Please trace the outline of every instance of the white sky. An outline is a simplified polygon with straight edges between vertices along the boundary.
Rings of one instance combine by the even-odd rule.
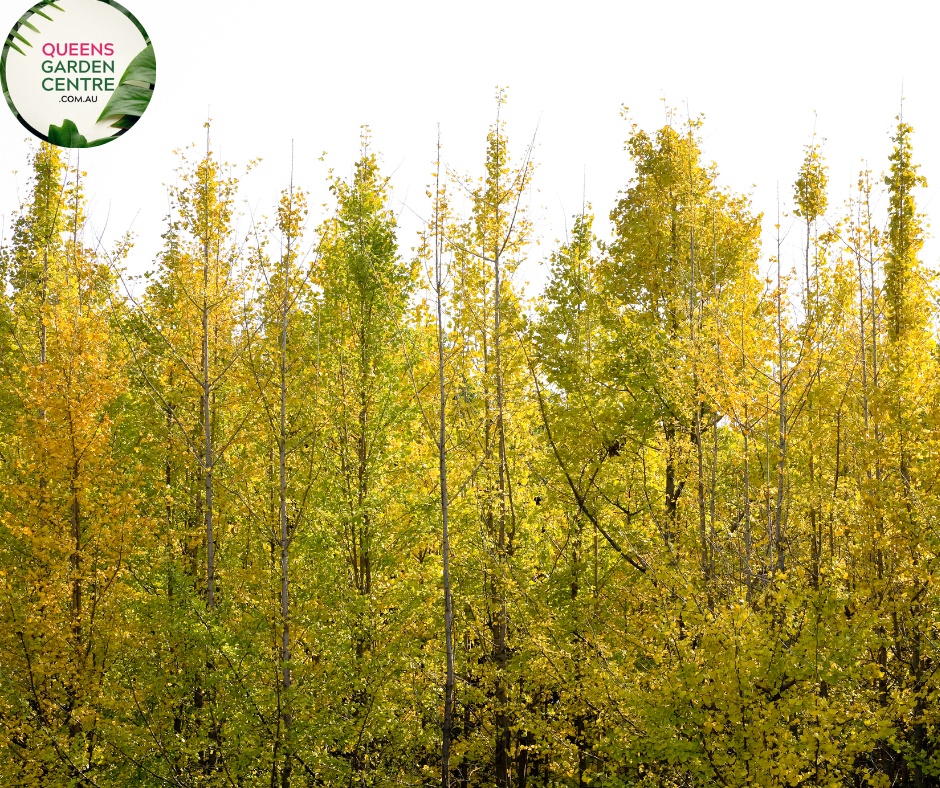
[[[263,164],[243,181],[242,195],[262,212],[270,211],[290,174],[291,140],[295,141],[295,182],[313,192],[313,204],[326,202],[326,166],[347,175],[358,154],[360,124],[367,124],[393,184],[396,210],[402,210],[402,252],[414,244],[415,213],[426,213],[425,184],[430,183],[439,121],[445,161],[460,172],[481,172],[487,126],[495,119],[495,86],[508,86],[509,102],[505,109],[512,154],[521,155],[538,122],[534,211],[543,243],[532,255],[546,257],[555,238],[564,236],[565,218],[581,209],[582,183],[598,217],[597,234],[608,235],[607,214],[631,175],[624,145],[629,127],[618,112],[624,103],[639,126],[651,131],[665,123],[664,103],[705,115],[704,154],[718,163],[722,182],[740,192],[752,192],[756,211],[764,211],[765,251],[770,254],[778,182],[786,203],[812,130],[826,139],[831,208],[848,197],[864,157],[877,176],[885,169],[903,86],[905,119],[915,127],[914,152],[931,187],[919,195],[928,215],[940,208],[940,119],[937,36],[940,13],[927,2],[732,2],[562,3],[498,0],[455,3],[426,0],[335,2],[232,0],[122,0],[150,32],[157,58],[159,84],[143,121],[119,141],[82,152],[96,227],[113,240],[131,227],[138,237],[131,265],[137,272],[151,268],[168,207],[163,183],[173,180],[174,150],[193,142],[204,147],[204,120],[212,116],[214,146],[226,161],[239,164],[260,156]],[[0,210],[6,225],[26,182],[27,132],[0,106]],[[7,32],[32,0],[4,0],[0,28]],[[933,267],[940,244],[929,242],[924,256]],[[535,282],[542,278],[535,261],[522,276]]]

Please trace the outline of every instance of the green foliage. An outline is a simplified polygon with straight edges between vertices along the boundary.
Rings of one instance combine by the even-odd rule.
[[[0,783],[27,786],[425,786],[440,783],[445,683],[440,418],[443,412],[455,677],[449,781],[466,787],[931,786],[940,776],[937,562],[940,391],[929,337],[935,318],[932,274],[920,259],[924,235],[910,127],[900,122],[887,178],[887,230],[876,229],[868,172],[841,213],[829,207],[826,170],[818,146],[809,145],[794,187],[794,213],[806,227],[805,280],[780,271],[779,286],[759,276],[759,214],[702,162],[699,120],[649,133],[633,127],[627,145],[636,170],[610,214],[613,240],[606,244],[588,205],[549,253],[545,291],[529,301],[518,276],[533,255],[532,149],[514,159],[500,118],[488,131],[478,177],[436,174],[433,215],[412,257],[400,245],[389,185],[366,129],[350,177],[330,176],[331,214],[311,228],[307,192],[290,182],[269,219],[253,215],[247,236],[238,231],[237,178],[211,152],[180,163],[160,255],[142,293],[124,277],[128,238],[109,250],[86,241],[83,179],[50,144],[31,154],[32,178],[0,266]],[[141,59],[123,77],[152,84],[152,62]],[[440,358],[435,304],[443,310]]]
[[[46,14],[42,9],[47,7],[55,9],[60,12],[65,11],[52,0],[39,0],[30,10],[19,19],[17,24],[8,36],[7,41],[12,49],[21,54],[25,55],[22,49],[19,48],[14,41],[14,38],[32,49],[32,45],[17,28],[23,27],[34,32],[41,32],[38,28],[28,20],[33,16],[37,16],[49,21],[53,21],[53,17]]]
[[[50,143],[63,147],[76,148],[96,147],[108,142],[112,138],[103,138],[89,143],[84,136],[79,133],[77,127],[73,121],[65,119],[61,127],[50,125],[48,133],[48,139]]]
[[[115,118],[111,125],[115,128],[124,129],[132,127],[145,112],[152,98],[156,80],[156,62],[153,46],[149,45],[136,55],[122,75],[115,90],[98,119],[99,122],[107,118]],[[107,137],[92,144],[100,144],[114,138]]]

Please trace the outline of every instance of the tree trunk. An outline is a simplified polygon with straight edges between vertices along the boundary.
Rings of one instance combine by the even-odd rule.
[[[290,531],[287,513],[286,441],[287,437],[286,415],[287,401],[287,337],[289,308],[288,297],[289,270],[284,270],[284,294],[281,312],[280,365],[279,437],[278,441],[279,459],[279,513],[280,535],[281,606],[282,633],[281,642],[282,690],[284,695],[282,719],[287,742],[281,774],[281,788],[290,788],[292,768],[290,741],[292,718],[290,711],[289,691],[292,683],[290,664],[291,655],[290,636],[289,555]],[[285,268],[290,264],[290,238],[288,238],[288,250]]]
[[[436,176],[435,217],[435,282],[437,298],[437,327],[440,410],[439,417],[439,473],[442,521],[442,549],[444,596],[444,616],[446,673],[444,699],[441,759],[441,772],[442,788],[450,788],[450,753],[453,723],[453,700],[455,681],[454,654],[452,631],[453,617],[450,578],[449,506],[447,480],[446,449],[446,396],[444,374],[444,348],[442,302],[442,270],[440,232],[440,192],[439,183],[440,161],[440,136],[438,131],[438,150]]]
[[[497,434],[499,458],[498,483],[500,514],[499,512],[497,590],[500,602],[493,647],[495,663],[497,668],[496,699],[497,703],[495,757],[496,779],[497,788],[509,788],[509,752],[511,744],[507,689],[505,681],[505,673],[508,660],[507,637],[507,609],[505,593],[507,500],[507,464],[504,422],[504,398],[500,348],[500,263],[497,249],[494,267],[495,274],[494,297],[494,346],[497,395]]]

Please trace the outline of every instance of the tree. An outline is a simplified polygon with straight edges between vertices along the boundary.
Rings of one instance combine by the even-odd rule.
[[[509,786],[512,763],[512,721],[510,695],[509,595],[514,573],[511,566],[523,522],[512,491],[524,488],[527,474],[524,464],[525,426],[523,361],[519,338],[521,327],[521,296],[511,280],[524,256],[532,232],[523,201],[530,184],[533,169],[531,144],[520,164],[512,168],[503,121],[498,118],[488,132],[484,174],[474,183],[462,183],[470,198],[470,215],[464,222],[452,222],[448,246],[453,252],[454,306],[456,373],[463,381],[464,432],[457,441],[473,453],[463,461],[472,469],[478,509],[475,514],[487,541],[486,552],[479,556],[481,578],[479,603],[489,631],[487,638],[477,631],[471,639],[482,645],[488,639],[492,644],[489,654],[480,656],[492,694],[493,755],[492,778],[497,786]],[[506,100],[502,90],[497,95],[498,110]],[[510,458],[507,446],[516,446],[517,458]],[[472,596],[467,588],[462,595],[469,600]]]
[[[133,643],[127,630],[126,607],[133,594],[128,574],[150,547],[138,484],[145,471],[135,454],[146,435],[130,446],[121,442],[126,359],[113,333],[108,298],[114,283],[108,266],[85,241],[85,207],[79,166],[69,170],[59,150],[44,144],[34,152],[32,190],[24,211],[16,218],[12,248],[3,250],[4,282],[12,285],[6,325],[12,352],[0,381],[10,433],[4,449],[0,567],[0,649],[4,666],[0,688],[0,715],[8,748],[0,772],[10,784],[46,783],[91,786],[102,780],[120,780],[125,768],[111,750],[112,730],[129,710],[120,691],[122,662]]]
[[[604,272],[605,288],[618,309],[655,337],[651,347],[651,364],[658,372],[648,383],[652,404],[646,415],[647,424],[661,424],[664,485],[651,496],[663,502],[662,540],[670,550],[679,535],[679,499],[685,487],[681,468],[688,460],[687,442],[695,440],[695,422],[702,417],[703,395],[687,396],[695,351],[692,341],[697,316],[694,308],[707,309],[713,294],[748,276],[755,257],[758,221],[749,212],[746,198],[724,193],[716,186],[717,171],[699,165],[699,147],[694,135],[702,121],[689,119],[689,135],[681,135],[669,125],[652,137],[634,127],[627,146],[636,167],[636,177],[613,211],[614,238]],[[713,254],[706,254],[708,237],[721,240]],[[699,544],[700,555],[707,549],[705,544]]]
[[[217,611],[223,599],[225,571],[220,571],[218,558],[227,545],[236,550],[238,521],[227,473],[227,459],[251,411],[241,406],[234,371],[242,349],[236,339],[246,287],[241,266],[241,246],[233,234],[237,180],[210,152],[207,123],[207,154],[193,164],[182,155],[177,184],[168,188],[171,209],[158,266],[142,299],[125,286],[135,310],[124,327],[124,336],[135,362],[135,373],[152,408],[153,427],[163,448],[162,467],[152,465],[150,473],[159,474],[165,504],[162,535],[167,552],[165,575],[151,587],[152,614],[164,621],[172,635],[152,632],[155,663],[141,665],[140,689],[153,709],[151,730],[165,767],[178,774],[210,775],[223,769],[221,712],[227,685],[217,663]],[[163,661],[174,666],[179,679],[168,684],[147,674]],[[167,743],[180,736],[190,741],[185,748]]]
[[[889,214],[885,243],[884,298],[887,335],[884,350],[884,388],[880,390],[876,409],[884,415],[884,451],[890,459],[885,485],[890,513],[885,528],[892,555],[886,574],[911,578],[893,587],[889,597],[893,632],[893,652],[896,658],[895,679],[911,719],[897,721],[906,739],[903,752],[914,787],[928,785],[928,700],[931,696],[930,668],[934,659],[928,652],[925,627],[931,627],[924,596],[932,580],[932,567],[918,557],[933,548],[935,537],[925,520],[931,517],[935,500],[932,482],[925,481],[935,475],[936,417],[927,386],[934,361],[924,340],[930,331],[928,306],[932,293],[932,279],[918,258],[923,244],[923,221],[917,210],[914,191],[927,183],[914,163],[911,140],[913,130],[899,115],[889,174],[884,178],[889,194]]]
[[[291,550],[299,529],[308,522],[312,488],[318,471],[316,444],[321,429],[316,396],[312,401],[305,396],[316,385],[320,359],[314,356],[311,363],[310,331],[313,320],[310,274],[315,263],[304,260],[303,225],[308,214],[306,193],[294,187],[293,180],[278,204],[275,227],[279,241],[276,261],[272,263],[266,250],[267,240],[256,231],[257,244],[253,261],[261,285],[255,309],[241,335],[247,346],[244,355],[253,400],[261,403],[260,423],[254,433],[261,433],[240,465],[243,474],[269,482],[258,485],[259,497],[246,496],[247,519],[257,521],[270,547],[271,562],[276,564],[278,609],[271,626],[278,642],[277,656],[280,678],[275,687],[276,708],[270,771],[272,785],[277,777],[282,788],[290,788],[296,739],[294,732],[294,686],[292,626],[297,587],[291,594]],[[246,572],[246,584],[253,580]]]
[[[331,741],[329,769],[344,780],[369,781],[377,774],[402,774],[429,756],[428,749],[437,739],[437,721],[425,704],[426,629],[431,622],[417,616],[433,597],[428,581],[430,544],[439,550],[428,508],[425,470],[431,436],[417,420],[422,410],[416,398],[412,357],[419,326],[408,301],[415,285],[416,265],[401,259],[395,234],[395,218],[389,206],[389,188],[365,128],[361,138],[361,155],[349,180],[331,174],[330,188],[335,200],[335,214],[320,227],[320,261],[313,280],[320,292],[318,320],[322,365],[323,447],[320,498],[324,563],[319,602],[328,618],[319,620],[319,651],[335,697],[322,711],[325,736]],[[419,702],[396,692],[396,683],[418,665],[422,676],[414,689]]]

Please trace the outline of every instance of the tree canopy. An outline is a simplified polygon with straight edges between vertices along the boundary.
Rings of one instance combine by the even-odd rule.
[[[367,128],[349,178],[329,175],[330,214],[314,226],[306,192],[290,178],[271,214],[238,225],[239,179],[213,152],[180,161],[160,253],[139,289],[127,277],[132,238],[108,245],[88,236],[84,174],[48,143],[32,150],[30,185],[0,258],[0,776],[3,785],[96,788],[115,786],[579,786],[767,786],[922,787],[940,785],[940,600],[933,574],[940,549],[940,385],[935,274],[922,255],[927,229],[911,127],[899,117],[883,177],[864,170],[841,206],[831,197],[823,149],[814,139],[792,181],[792,214],[778,217],[776,232],[799,234],[799,255],[761,258],[761,213],[702,159],[701,118],[647,132],[632,125],[626,145],[634,170],[606,218],[586,204],[545,257],[549,277],[541,293],[526,292],[517,271],[536,259],[533,148],[513,150],[499,115],[482,142],[479,174],[460,175],[437,157],[429,171],[425,224],[412,250],[400,237],[389,184]],[[880,189],[888,196],[882,226],[871,208]],[[612,241],[597,239],[608,217]]]

